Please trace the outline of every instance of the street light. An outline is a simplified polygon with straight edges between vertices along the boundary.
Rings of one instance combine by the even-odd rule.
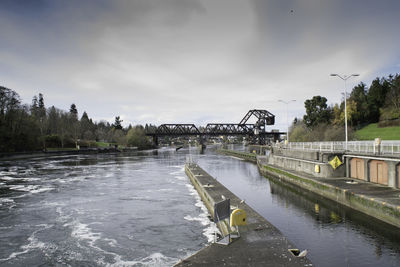
[[[287,117],[286,115],[287,119],[287,141],[289,144],[289,130],[288,115],[288,104],[292,102],[294,102],[297,100],[292,100],[286,101],[282,100],[278,100],[278,102],[282,102],[282,103],[286,104],[286,113]]]
[[[344,81],[344,94],[345,112],[345,150],[347,150],[348,138],[347,121],[347,99],[346,86],[346,82],[349,78],[359,76],[359,74],[344,75],[342,76],[338,74],[332,74],[329,76],[334,76],[338,77]]]

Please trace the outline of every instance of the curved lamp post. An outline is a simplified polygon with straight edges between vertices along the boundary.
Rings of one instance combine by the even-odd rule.
[[[338,77],[344,81],[344,94],[345,112],[345,150],[347,150],[348,138],[347,121],[347,99],[346,86],[346,82],[349,78],[359,76],[359,74],[344,75],[342,76],[338,74],[332,74],[329,76],[334,76]]]
[[[286,111],[287,127],[287,140],[289,144],[289,131],[288,116],[288,104],[292,102],[294,102],[297,100],[292,100],[286,101],[282,100],[278,100],[278,102],[282,102],[282,103],[286,104]]]

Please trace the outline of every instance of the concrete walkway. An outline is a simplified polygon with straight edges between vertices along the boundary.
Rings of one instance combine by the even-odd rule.
[[[175,265],[176,266],[275,266],[314,266],[306,257],[300,258],[293,255],[288,249],[295,248],[290,242],[282,233],[245,203],[240,204],[240,199],[202,169],[197,164],[187,164],[185,168],[186,172],[211,214],[213,214],[214,203],[222,200],[222,195],[230,199],[231,206],[242,208],[247,214],[247,226],[240,226],[240,230],[241,238],[235,239],[230,245],[222,245],[213,243],[201,250],[197,253]],[[221,232],[226,232],[226,229],[220,223]]]

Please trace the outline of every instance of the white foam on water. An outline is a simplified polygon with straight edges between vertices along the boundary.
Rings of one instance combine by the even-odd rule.
[[[18,179],[13,177],[7,176],[2,176],[4,177],[0,177],[1,180],[8,181],[16,180]]]
[[[9,189],[19,191],[29,192],[33,190],[36,190],[40,187],[37,185],[12,185],[14,186],[10,186]]]
[[[197,191],[195,189],[191,184],[187,183],[185,185],[188,189],[190,193],[190,195],[197,196],[200,198],[198,195]]]
[[[95,244],[99,240],[104,241],[111,247],[117,247],[118,245],[117,240],[109,238],[104,238],[101,233],[97,233],[92,231],[88,224],[81,223],[77,220],[72,220],[74,221],[64,224],[64,227],[68,226],[72,226],[71,236],[79,240],[86,241],[90,247],[96,250],[100,251],[104,254],[112,255],[114,259],[120,257],[119,255],[113,252],[107,251]],[[104,257],[101,259],[97,259],[97,263],[101,265],[105,265],[107,264],[103,261]],[[97,224],[96,222],[91,224]]]
[[[203,214],[199,214],[201,215],[197,217],[193,217],[189,215],[186,215],[184,218],[184,219],[190,221],[196,221],[200,222],[204,226],[209,224],[209,220],[208,217],[205,217],[205,218],[201,216]]]
[[[43,192],[50,191],[54,189],[53,187],[41,187],[38,185],[13,185],[9,187],[9,189],[19,191],[28,192],[32,194],[40,193]]]
[[[75,220],[74,221],[67,223],[63,225],[64,227],[71,226],[72,226],[72,229],[71,236],[77,239],[87,241],[91,247],[94,247],[95,242],[101,238],[101,234],[99,233],[92,232],[88,225],[86,224],[80,223],[79,221]]]
[[[1,200],[0,198],[0,203],[14,203],[16,202],[12,199],[8,198],[2,198]]]
[[[8,181],[37,181],[41,179],[39,178],[35,178],[19,177],[3,176],[4,177],[0,177],[1,180]]]
[[[11,209],[16,206],[16,204],[14,200],[10,198],[3,198],[1,199],[0,200],[0,207],[2,206],[9,207],[7,208]]]
[[[217,233],[217,234],[221,235],[221,233],[216,224],[212,223],[210,223],[208,227],[203,230],[203,235],[205,235],[207,237],[208,241],[208,243],[212,243],[213,242],[215,238],[215,234]]]
[[[177,166],[169,166],[167,167],[174,168],[178,168],[182,170],[184,170],[184,166],[180,165],[175,165]]]
[[[187,181],[189,179],[187,177],[183,176],[175,176],[176,179],[183,181]]]
[[[157,192],[167,192],[174,191],[174,189],[168,188],[162,188],[164,189],[160,189],[154,190]]]
[[[53,187],[43,187],[38,189],[32,190],[31,189],[30,193],[35,194],[35,193],[39,193],[49,191],[55,190],[54,189]]]
[[[86,176],[74,176],[76,177],[68,178],[70,177],[66,178],[59,179],[55,180],[58,181],[60,183],[66,183],[79,182],[83,181],[88,177]]]
[[[200,208],[201,209],[201,213],[196,217],[195,217],[188,215],[183,218],[190,221],[196,221],[200,222],[203,226],[207,226],[203,229],[203,235],[207,237],[208,243],[213,242],[214,238],[215,232],[220,233],[218,229],[215,225],[215,224],[210,221],[208,217],[209,214],[207,209],[197,192],[193,185],[189,184],[185,184],[189,190],[190,194],[194,196],[196,200],[195,206]]]
[[[115,258],[116,262],[112,264],[107,264],[107,266],[147,266],[158,267],[171,266],[175,264],[179,259],[171,257],[166,256],[159,252],[157,252],[138,260],[127,261],[123,260],[119,254]]]
[[[180,170],[178,171],[171,172],[168,174],[173,175],[175,176],[176,175],[182,174],[182,171]]]
[[[104,178],[109,178],[114,176],[114,173],[106,173],[104,176]]]
[[[20,255],[25,254],[33,250],[37,249],[49,251],[54,251],[58,248],[55,245],[47,243],[45,243],[37,239],[35,235],[39,232],[49,228],[51,227],[51,225],[44,224],[38,225],[36,225],[43,228],[33,232],[31,236],[27,239],[29,241],[28,244],[20,246],[21,251],[11,253],[7,258],[0,259],[0,262],[5,261],[7,261],[15,258],[19,256]]]
[[[0,176],[1,176],[5,175],[3,176],[14,175],[18,175],[18,172],[17,171],[13,171],[9,170],[10,171],[0,171]]]

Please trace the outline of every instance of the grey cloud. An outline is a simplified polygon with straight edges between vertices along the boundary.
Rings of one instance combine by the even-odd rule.
[[[80,1],[48,1],[26,6],[23,1],[14,2],[4,1],[0,3],[0,33],[3,39],[0,45],[0,79],[18,91],[29,102],[32,96],[42,90],[49,103],[65,109],[70,103],[75,102],[80,112],[86,110],[95,120],[112,118],[116,115],[121,115],[125,122],[145,123],[226,121],[236,122],[251,108],[267,108],[278,116],[278,125],[285,125],[286,118],[285,109],[276,100],[290,97],[298,100],[292,108],[292,116],[302,116],[304,100],[318,94],[327,96],[330,101],[339,100],[342,84],[329,78],[329,71],[337,72],[355,70],[370,76],[376,75],[381,66],[390,64],[390,59],[398,58],[397,48],[400,38],[394,33],[399,21],[395,12],[400,6],[394,1],[319,1],[315,0],[293,1],[243,1],[239,0],[213,1],[188,0]]]

